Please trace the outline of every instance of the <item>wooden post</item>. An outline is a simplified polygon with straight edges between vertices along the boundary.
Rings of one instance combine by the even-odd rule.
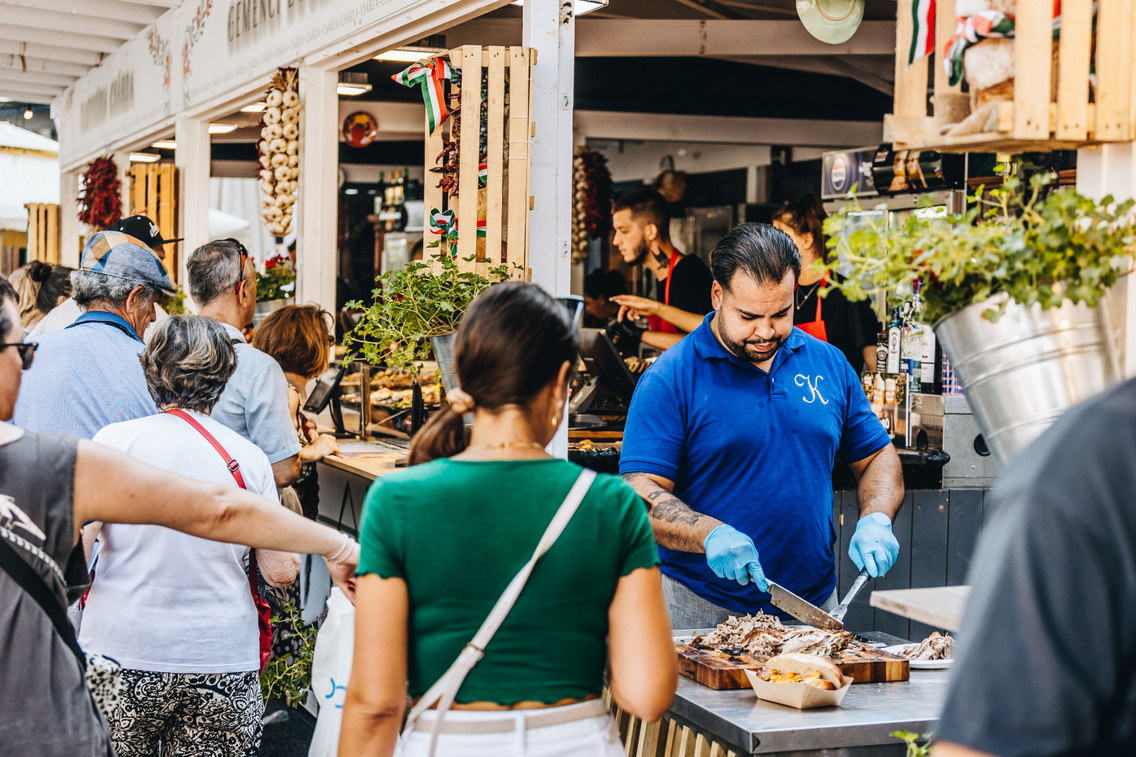
[[[531,82],[529,75],[531,68],[531,59],[528,49],[514,47],[509,49],[509,64],[510,98],[508,117],[509,148],[508,152],[509,180],[507,207],[507,258],[511,275],[517,275],[517,264],[523,267],[522,276],[527,278],[529,241],[528,237],[529,187],[531,168]]]
[[[1058,61],[1057,120],[1055,135],[1057,140],[1082,140],[1087,137],[1089,128],[1088,115],[1089,80],[1085,73],[1089,70],[1091,54],[1092,14],[1092,0],[1064,0],[1062,4],[1062,25]]]
[[[928,57],[921,59],[911,66],[907,66],[908,51],[914,30],[911,12],[912,0],[898,0],[897,6],[895,84],[894,93],[895,114],[902,121],[927,118]]]
[[[481,47],[468,45],[460,48],[460,62],[462,73],[461,104],[461,129],[459,147],[459,180],[456,217],[458,224],[457,263],[462,270],[476,270],[475,262],[466,259],[476,256],[477,246],[479,142],[480,137],[481,71]],[[451,60],[456,56],[452,52]]]
[[[504,181],[506,173],[505,158],[505,139],[507,118],[505,104],[505,73],[506,47],[488,47],[488,81],[487,100],[488,122],[487,126],[486,235],[486,257],[492,267],[502,263],[502,248],[504,237]]]
[[[1052,10],[1049,3],[1025,2],[1020,6],[1016,17],[1015,36],[1014,122],[1013,133],[1014,139],[1046,140],[1050,133],[1049,115],[1051,75]]]
[[[432,210],[444,211],[446,207],[445,191],[437,185],[443,174],[432,173],[431,169],[437,166],[434,160],[443,151],[445,130],[449,125],[438,125],[434,132],[430,132],[428,114],[424,119],[425,149],[425,169],[423,190],[424,206],[424,247],[423,262],[428,263],[434,258],[448,253],[448,246],[444,237],[430,233],[430,214]],[[429,246],[436,239],[441,243],[436,247]]]
[[[1097,41],[1095,59],[1097,80],[1095,138],[1106,141],[1129,141],[1133,139],[1129,109],[1132,85],[1133,51],[1132,38],[1134,9],[1132,0],[1101,0],[1098,6]]]

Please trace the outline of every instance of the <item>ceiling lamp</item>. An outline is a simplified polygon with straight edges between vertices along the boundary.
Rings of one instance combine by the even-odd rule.
[[[210,134],[226,134],[238,129],[238,124],[232,123],[211,123],[208,130]]]
[[[162,157],[159,155],[154,153],[138,152],[129,153],[129,160],[132,162],[136,162],[151,163],[159,161]]]
[[[171,139],[164,139],[152,143],[151,147],[164,150],[176,150],[177,144],[175,140]]]
[[[413,63],[438,54],[445,52],[445,50],[433,48],[411,47],[399,48],[401,49],[390,50],[375,56],[374,60],[392,62]]]
[[[369,82],[368,75],[364,72],[341,72],[337,89],[337,94],[343,96],[356,96],[372,91],[372,86]]]
[[[609,0],[574,0],[573,5],[573,12],[575,16],[581,16],[596,10],[605,8],[609,5]],[[525,0],[514,0],[511,5],[522,6],[525,4]]]
[[[262,112],[267,108],[266,102],[261,101],[245,106],[240,109],[241,112],[252,113]]]
[[[23,114],[23,118],[26,120],[29,120],[33,118],[34,114],[31,107],[27,107]]]

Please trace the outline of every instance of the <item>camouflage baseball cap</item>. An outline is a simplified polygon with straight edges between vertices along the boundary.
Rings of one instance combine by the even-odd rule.
[[[169,294],[175,294],[177,287],[170,278],[162,262],[155,252],[141,240],[121,232],[108,230],[96,233],[89,238],[83,251],[81,261],[81,269],[143,284],[150,284]]]

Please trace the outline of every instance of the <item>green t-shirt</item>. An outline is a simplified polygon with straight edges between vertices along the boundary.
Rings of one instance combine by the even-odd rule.
[[[442,459],[379,477],[367,493],[360,536],[361,554],[357,573],[404,578],[410,598],[408,668],[410,697],[419,697],[444,673],[479,628],[510,581],[528,559],[582,469],[567,461],[555,459],[474,462]],[[659,561],[644,502],[617,476],[599,475],[559,539],[538,562],[516,604],[461,687],[457,702],[487,701],[505,704],[528,700],[548,702],[600,692],[606,661],[607,613],[619,578],[638,568],[655,566]]]

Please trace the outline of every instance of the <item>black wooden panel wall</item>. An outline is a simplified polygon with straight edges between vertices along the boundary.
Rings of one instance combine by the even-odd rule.
[[[853,602],[845,619],[845,626],[853,632],[875,630],[919,641],[936,629],[871,607],[869,601],[870,591],[944,586],[965,584],[971,559],[980,531],[988,516],[985,505],[988,489],[947,489],[943,490],[909,490],[892,528],[902,548],[897,562],[885,577],[870,582]],[[834,491],[833,511],[839,592],[842,598],[859,572],[848,556],[848,547],[858,520],[857,492],[853,490]]]

